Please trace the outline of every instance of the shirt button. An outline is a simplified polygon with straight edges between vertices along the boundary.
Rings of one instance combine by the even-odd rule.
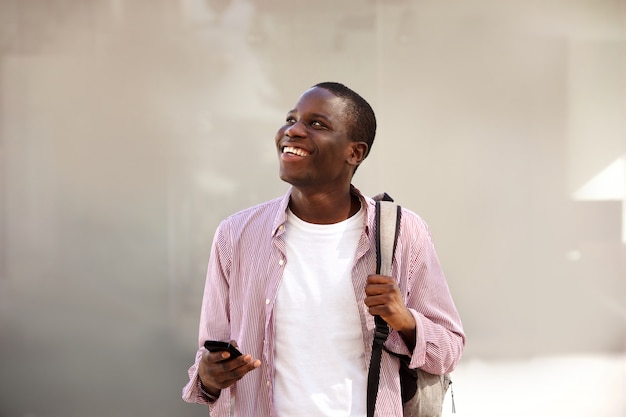
[[[266,304],[269,304],[270,302],[269,298],[268,300],[267,298],[265,301]]]
[[[285,261],[282,259],[280,260],[279,261],[279,265],[282,265],[280,266],[284,265]]]

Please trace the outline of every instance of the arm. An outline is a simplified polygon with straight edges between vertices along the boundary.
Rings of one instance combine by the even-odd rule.
[[[366,289],[366,301],[371,313],[381,315],[393,329],[385,345],[394,352],[411,356],[411,367],[415,368],[419,367],[430,373],[441,374],[451,371],[456,365],[461,355],[465,342],[461,321],[453,301],[426,224],[413,213],[403,212],[400,237],[394,263],[394,274],[398,279],[373,275],[369,277]]]
[[[216,231],[212,246],[204,290],[200,319],[198,343],[198,349],[195,362],[189,370],[189,382],[183,390],[183,398],[186,402],[208,404],[212,415],[229,415],[230,405],[230,395],[221,395],[221,390],[232,385],[249,371],[258,367],[261,362],[252,360],[251,355],[245,355],[231,360],[227,353],[221,352],[210,353],[203,347],[205,340],[230,340],[229,293],[229,279],[232,255],[232,246],[229,238],[227,222],[222,222]],[[203,390],[211,396],[204,395]]]

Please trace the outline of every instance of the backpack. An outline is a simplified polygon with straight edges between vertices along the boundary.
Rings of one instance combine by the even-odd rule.
[[[399,359],[400,365],[401,394],[403,405],[403,417],[440,417],[442,413],[442,406],[445,395],[452,382],[449,374],[441,375],[430,374],[420,369],[410,369],[408,365],[410,360],[409,356],[396,354],[385,349],[383,345],[389,333],[389,326],[381,317],[375,316],[376,329],[372,349],[372,356],[368,376],[367,399],[367,417],[373,417],[378,389],[380,373],[380,364],[383,350]],[[400,225],[401,207],[395,204],[388,194],[384,193],[373,197],[376,202],[376,226],[377,274],[390,276],[392,261]],[[453,393],[452,394],[452,412],[455,412]]]

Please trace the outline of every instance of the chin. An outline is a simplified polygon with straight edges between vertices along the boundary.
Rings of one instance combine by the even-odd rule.
[[[293,178],[290,176],[282,172],[280,172],[279,175],[280,180],[293,185]]]
[[[295,187],[307,185],[307,181],[303,178],[300,178],[284,174],[285,173],[280,173],[279,178],[283,181]]]

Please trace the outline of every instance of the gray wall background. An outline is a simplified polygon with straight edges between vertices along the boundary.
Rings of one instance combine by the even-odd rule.
[[[290,2],[281,0],[0,0],[0,416],[206,416],[204,407],[183,404],[179,395],[194,355],[204,273],[214,229],[222,217],[283,193],[286,187],[278,178],[273,135],[303,90],[320,81],[341,81],[362,94],[376,109],[380,129],[371,155],[356,175],[355,183],[366,195],[386,191],[428,221],[469,338],[464,360],[492,361],[582,354],[623,354],[626,349],[626,207],[624,202],[626,139],[626,3],[622,0],[538,1],[411,1],[407,0]],[[577,191],[609,166],[616,167],[605,190],[592,198],[573,198]]]

